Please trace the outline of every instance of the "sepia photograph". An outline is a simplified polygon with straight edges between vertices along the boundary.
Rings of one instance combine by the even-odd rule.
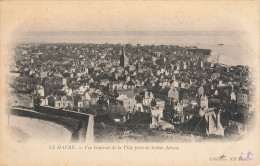
[[[232,32],[178,31],[149,32],[145,31],[107,32],[97,32],[90,31],[84,32],[30,32],[21,35],[21,40],[11,51],[14,58],[11,70],[10,94],[12,99],[8,100],[10,108],[9,120],[11,132],[24,141],[29,141],[35,138],[46,139],[45,134],[49,135],[47,139],[59,139],[63,141],[87,141],[86,136],[98,142],[189,142],[193,140],[199,141],[220,139],[224,141],[243,138],[254,125],[256,103],[255,98],[255,76],[256,72],[252,65],[245,58],[250,51],[243,41],[236,41],[244,34]],[[35,132],[40,128],[41,132]]]
[[[1,2],[1,82],[1,128],[0,165],[104,165],[116,165],[125,161],[124,165],[140,164],[145,165],[173,165],[173,159],[168,158],[174,154],[174,165],[189,165],[193,163],[201,165],[259,165],[259,117],[258,113],[259,41],[259,1],[233,1],[229,2],[203,1],[188,2],[164,1],[157,2],[153,1],[114,1],[110,3],[103,1],[88,2],[78,1],[48,1],[42,2],[34,1],[22,3],[17,1]],[[163,157],[149,160],[146,158],[162,152]],[[107,156],[98,162],[93,161],[100,155]],[[36,158],[25,162],[26,154]],[[194,154],[191,148],[196,148],[200,154]],[[136,156],[137,161],[132,161],[128,156]],[[12,153],[20,159],[15,161]],[[64,156],[72,156],[71,161]],[[53,158],[46,157],[53,154]]]

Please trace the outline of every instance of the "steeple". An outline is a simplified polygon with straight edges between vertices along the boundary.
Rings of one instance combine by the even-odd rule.
[[[125,68],[128,64],[128,58],[125,54],[124,45],[122,47],[122,54],[120,58],[120,66],[124,67]]]
[[[124,45],[122,47],[122,55],[125,56]]]

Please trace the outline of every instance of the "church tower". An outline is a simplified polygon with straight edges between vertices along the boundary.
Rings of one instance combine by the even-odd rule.
[[[124,69],[128,64],[128,57],[125,55],[124,46],[122,46],[122,54],[120,58],[120,67],[121,65]]]

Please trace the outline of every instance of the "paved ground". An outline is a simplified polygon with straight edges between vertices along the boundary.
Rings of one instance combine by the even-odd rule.
[[[50,122],[42,120],[24,117],[15,116],[11,115],[9,121],[9,133],[13,139],[15,141],[28,142],[28,141],[32,142],[43,143],[51,142],[51,143],[55,142],[62,143],[69,143],[71,139],[71,132],[63,127],[63,126]]]

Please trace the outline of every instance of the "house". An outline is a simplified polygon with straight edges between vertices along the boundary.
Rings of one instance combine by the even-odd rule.
[[[185,62],[183,62],[183,70],[186,70],[187,68],[187,63]]]
[[[158,122],[160,122],[163,118],[163,109],[157,106],[155,107],[151,107],[151,112],[152,118],[153,116],[158,118]]]
[[[77,101],[77,105],[75,105],[79,108],[83,108],[83,100],[82,99]]]
[[[122,95],[121,94],[125,95],[130,98],[135,98],[136,95],[133,90],[129,89],[130,90],[119,90],[117,91],[118,95]]]
[[[119,107],[119,105],[123,106],[123,108],[124,108],[126,112],[133,113],[136,111],[136,100],[131,98],[128,98],[126,95],[122,94],[116,99]]]
[[[197,106],[199,104],[195,101],[194,100],[190,101],[190,103],[191,104],[193,108]]]
[[[145,112],[145,111],[143,107],[142,103],[136,103],[136,111],[141,112]]]
[[[82,94],[84,94],[86,90],[84,86],[82,85],[72,91],[76,94],[84,95]]]
[[[231,102],[232,101],[236,101],[236,96],[235,92],[232,91],[230,95]]]
[[[48,99],[42,96],[38,96],[37,94],[32,94],[31,98],[32,96],[33,105],[47,106],[48,104]]]
[[[78,95],[74,96],[74,105],[78,107],[79,108],[89,108],[90,106],[91,99],[88,93],[83,94],[85,95]]]
[[[88,96],[90,96],[90,104],[94,105],[95,104],[96,104],[99,99],[99,97],[96,93],[92,93]],[[85,95],[86,97],[86,94]]]
[[[175,80],[174,79],[173,86],[177,88],[179,87],[179,81]]]
[[[48,105],[54,107],[59,108],[63,108],[70,107],[74,106],[74,102],[72,97],[70,96],[57,96],[55,97],[51,96],[49,97],[48,98]]]
[[[45,95],[44,92],[44,87],[40,85],[36,85],[34,89],[35,89],[35,93],[40,96],[44,96]]]
[[[76,70],[76,68],[74,67],[70,67],[69,70],[70,73],[74,73]]]
[[[71,88],[69,88],[66,84],[61,90],[67,94],[69,96],[71,96],[73,92]]]
[[[165,107],[165,101],[162,100],[158,98],[156,98],[155,101],[156,108],[157,106],[158,108],[163,110]]]
[[[221,97],[217,96],[213,96],[211,97],[210,97],[209,101],[211,102],[209,103],[213,103],[217,104],[221,103]]]
[[[99,89],[96,89],[95,92],[98,96],[103,96],[103,92]]]
[[[154,97],[152,92],[148,92],[146,90],[143,98],[143,105],[148,106],[150,106],[152,101],[153,99],[154,101]]]
[[[169,98],[179,101],[179,92],[177,88],[171,87],[169,91],[168,92],[168,98]]]
[[[180,85],[180,87],[184,89],[188,89],[190,87],[190,83],[185,82],[181,82]]]
[[[133,81],[129,81],[128,83],[127,81],[127,89],[134,89],[136,85]]]
[[[39,73],[39,77],[42,78],[44,78],[48,76],[48,72],[46,71],[40,71]]]
[[[103,86],[107,86],[109,84],[109,80],[107,79],[101,79],[100,81],[100,85]]]
[[[221,80],[220,79],[218,86],[221,87],[225,87],[226,85],[226,83],[225,83]]]
[[[214,91],[214,95],[217,96],[219,93],[217,89]]]
[[[204,94],[204,90],[203,86],[200,86],[198,89],[198,95],[201,96]]]
[[[243,89],[243,90],[237,93],[237,104],[243,104],[247,105],[248,104],[249,94],[248,90]]]
[[[184,121],[184,114],[183,110],[184,106],[183,103],[177,102],[175,102],[173,106],[174,110],[173,118],[175,119],[175,122],[179,123],[183,123]]]
[[[211,75],[211,79],[214,80],[218,79],[220,77],[220,73],[214,73]]]
[[[201,96],[200,101],[200,107],[202,108],[206,108],[207,110],[208,106],[208,98],[205,94],[204,96]]]

